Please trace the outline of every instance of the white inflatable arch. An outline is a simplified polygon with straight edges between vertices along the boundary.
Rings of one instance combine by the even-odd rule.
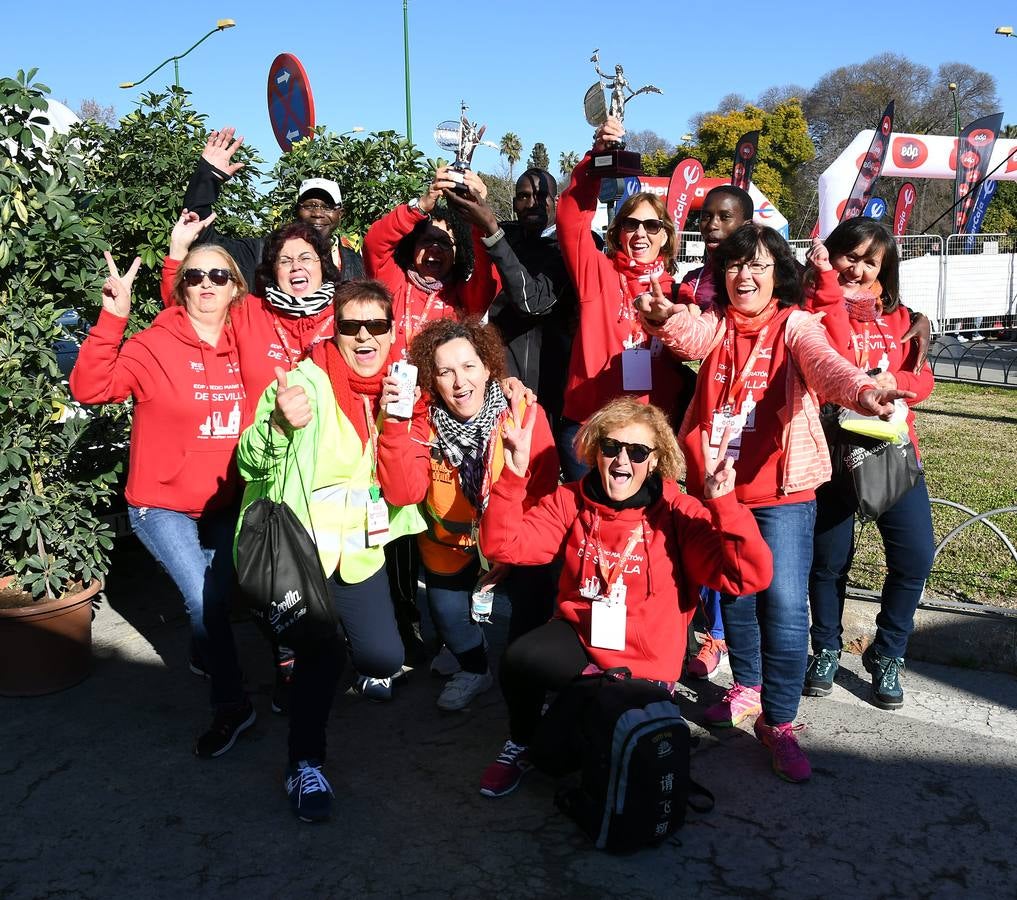
[[[956,173],[957,139],[951,136],[899,134],[893,132],[882,170],[877,174],[890,177],[946,179],[953,181]],[[825,171],[819,178],[819,236],[825,238],[839,222],[840,216],[875,132],[869,129],[860,133]],[[987,172],[1006,161],[989,179],[1017,181],[1017,140],[999,138],[994,145]],[[886,197],[887,204],[892,204],[896,198]]]

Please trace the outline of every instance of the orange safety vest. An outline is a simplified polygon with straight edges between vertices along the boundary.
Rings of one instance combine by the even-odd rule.
[[[479,525],[477,510],[463,493],[457,468],[452,466],[441,456],[436,460],[432,454],[430,484],[423,506],[426,531],[417,536],[424,566],[433,573],[447,575],[454,574],[465,568],[477,555],[476,529]],[[504,465],[501,425],[511,413],[507,408],[499,417],[493,438],[488,445],[485,466],[484,488],[489,491],[500,475]],[[429,440],[434,441],[435,435],[432,430]]]

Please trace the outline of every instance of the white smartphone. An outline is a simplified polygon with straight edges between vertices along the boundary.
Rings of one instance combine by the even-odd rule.
[[[400,383],[400,392],[398,400],[389,402],[386,408],[386,413],[390,416],[408,419],[412,417],[414,402],[414,391],[417,382],[418,370],[416,366],[404,361],[397,361],[392,363],[390,374],[398,379]]]

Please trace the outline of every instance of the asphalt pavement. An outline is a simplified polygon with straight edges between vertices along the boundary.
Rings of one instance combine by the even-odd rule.
[[[287,722],[269,711],[272,666],[266,646],[249,621],[235,625],[245,670],[259,720],[223,758],[206,762],[191,755],[193,736],[209,722],[204,682],[187,671],[187,625],[174,591],[139,552],[122,555],[94,622],[95,668],[88,680],[64,693],[33,699],[0,699],[0,898],[239,897],[476,898],[480,897],[633,898],[686,897],[1014,897],[1017,893],[1014,816],[1017,809],[1017,679],[1012,675],[917,663],[906,673],[904,709],[886,713],[867,703],[869,683],[858,657],[846,655],[832,696],[802,701],[799,720],[808,725],[800,738],[815,768],[812,782],[796,786],[777,779],[750,728],[704,731],[701,709],[719,697],[731,675],[685,687],[680,704],[701,740],[692,760],[693,776],[716,793],[716,808],[708,814],[691,813],[676,842],[621,858],[601,853],[554,807],[554,781],[532,772],[514,794],[496,801],[479,795],[478,778],[506,738],[504,706],[496,688],[463,713],[443,714],[434,705],[441,681],[417,669],[388,705],[341,695],[330,718],[328,774],[336,794],[333,821],[312,827],[293,818],[282,787]],[[504,611],[498,611],[491,638],[496,651],[504,642]]]

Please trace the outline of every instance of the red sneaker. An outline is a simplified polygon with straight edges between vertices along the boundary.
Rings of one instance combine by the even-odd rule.
[[[726,642],[707,635],[705,640],[701,645],[698,653],[695,658],[689,660],[687,667],[688,674],[692,677],[705,680],[711,680],[716,676],[719,665],[728,655]]]
[[[481,794],[491,797],[500,797],[512,792],[519,784],[526,773],[533,767],[529,760],[527,747],[516,744],[507,740],[496,760],[486,768],[482,776],[480,790]]]
[[[789,722],[772,726],[766,725],[761,715],[754,724],[754,730],[757,737],[772,752],[772,766],[775,773],[786,781],[796,783],[807,781],[811,776],[811,766],[797,739],[796,733],[804,729],[804,724],[795,725]]]

